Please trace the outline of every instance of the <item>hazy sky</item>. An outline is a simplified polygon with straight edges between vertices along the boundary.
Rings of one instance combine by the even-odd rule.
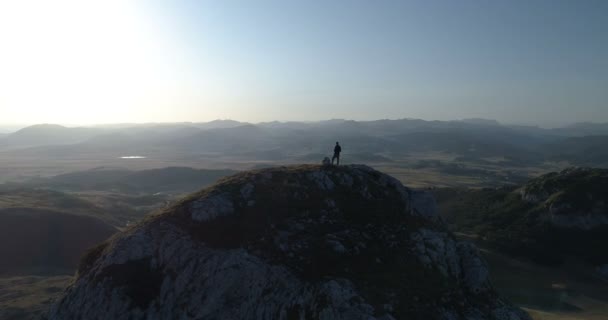
[[[0,123],[36,123],[45,122],[71,124],[165,121],[204,121],[219,118],[230,118],[244,121],[395,118],[454,119],[473,117],[494,118],[500,121],[549,125],[580,121],[608,121],[608,0],[531,1],[365,1],[347,0],[325,1],[80,1],[0,1]]]

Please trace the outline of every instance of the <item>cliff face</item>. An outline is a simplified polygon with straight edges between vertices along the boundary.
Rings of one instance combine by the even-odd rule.
[[[50,313],[50,319],[351,319],[529,319],[526,314],[504,302],[496,295],[488,281],[488,270],[473,245],[454,240],[437,216],[432,197],[425,193],[412,191],[393,178],[364,166],[325,167],[313,166],[294,166],[246,172],[222,180],[214,186],[192,195],[93,249],[83,258],[75,281],[55,304]]]

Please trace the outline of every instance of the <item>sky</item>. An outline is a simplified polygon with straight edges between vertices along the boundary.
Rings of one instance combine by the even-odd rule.
[[[471,118],[497,119],[502,122],[551,126],[583,121],[608,122],[608,0],[559,1],[484,1],[480,0],[376,1],[343,0],[325,1],[198,1],[172,0],[160,1],[0,0],[0,124],[62,123],[80,124],[135,122],[209,121],[215,119],[231,119],[253,122],[277,120],[316,120],[339,118],[359,120],[409,118],[440,120]]]

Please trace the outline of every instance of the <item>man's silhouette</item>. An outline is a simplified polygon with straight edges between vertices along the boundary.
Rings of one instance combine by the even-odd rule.
[[[339,144],[339,142],[336,142],[336,144],[334,148],[334,154],[332,158],[332,165],[334,162],[334,160],[337,160],[337,165],[339,165],[340,159],[341,147]]]

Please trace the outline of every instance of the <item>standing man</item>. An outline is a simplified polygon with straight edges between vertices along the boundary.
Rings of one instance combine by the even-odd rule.
[[[339,144],[339,142],[336,142],[336,144],[334,148],[334,154],[332,158],[332,166],[333,164],[335,159],[337,159],[337,165],[339,165],[340,159],[341,147]]]

